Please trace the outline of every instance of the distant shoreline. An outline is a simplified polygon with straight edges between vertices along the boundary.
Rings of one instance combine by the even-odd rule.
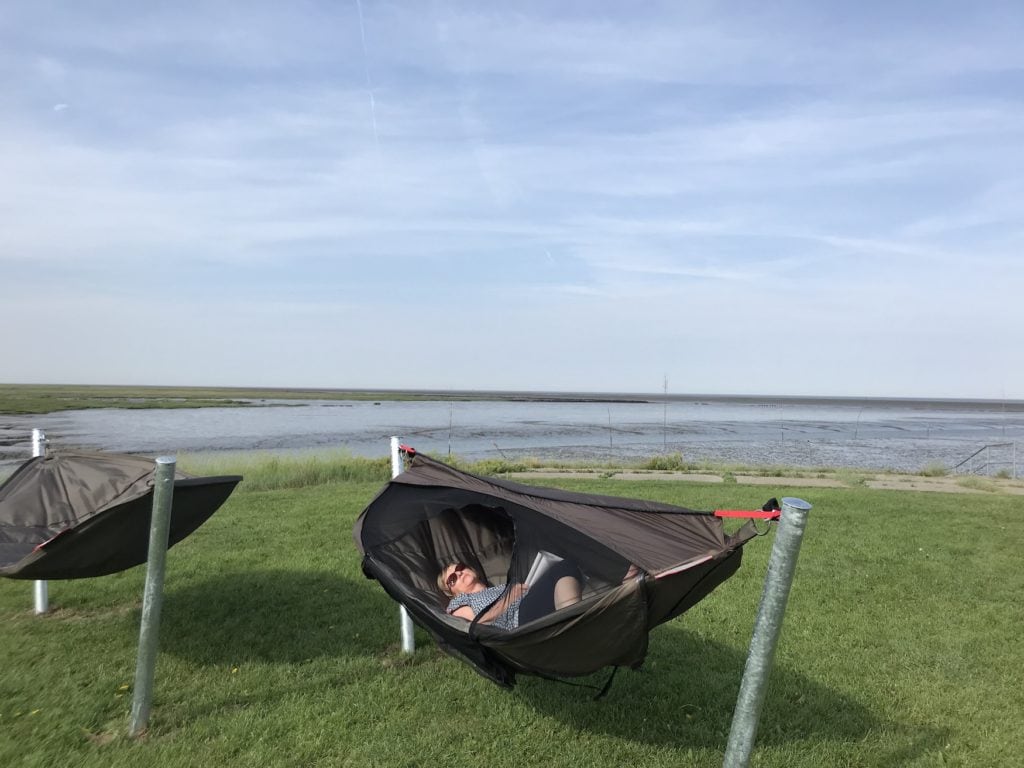
[[[879,397],[682,393],[576,392],[513,390],[371,389],[161,386],[16,384],[0,384],[0,414],[17,415],[49,413],[72,409],[111,408],[147,409],[155,408],[254,407],[268,400],[451,401],[484,401],[578,403],[727,403],[770,407],[801,406],[885,407],[970,410],[997,412],[1024,412],[1024,400],[1010,399]]]
[[[936,401],[896,399],[671,395],[507,391],[367,390],[291,390],[152,388],[9,388],[0,387],[0,457],[26,455],[33,429],[41,429],[54,446],[147,454],[243,451],[314,453],[341,449],[358,456],[377,456],[391,434],[427,453],[455,455],[472,460],[530,457],[548,461],[613,461],[679,454],[689,461],[745,466],[797,466],[916,470],[933,465],[953,468],[984,448],[983,465],[992,473],[1018,465],[1016,441],[1024,439],[1024,408],[993,401]]]
[[[941,408],[998,410],[1005,406],[1007,410],[1024,411],[1024,400],[1006,400],[967,398],[931,398],[831,396],[732,394],[616,393],[581,392],[546,392],[483,390],[365,390],[409,395],[421,399],[465,399],[540,402],[564,402],[655,403],[670,402],[698,403],[703,402],[789,406],[796,405],[847,405],[854,407],[862,405],[904,407],[920,404],[931,409]],[[357,392],[363,390],[347,390]]]

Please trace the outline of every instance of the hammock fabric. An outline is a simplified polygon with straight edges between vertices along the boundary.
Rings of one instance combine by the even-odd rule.
[[[151,459],[138,456],[64,451],[28,460],[0,488],[0,576],[19,579],[73,579],[111,574],[140,564],[147,560],[155,466]],[[175,477],[168,547],[194,532],[221,506],[242,478],[237,476],[192,478],[180,472]]]
[[[725,534],[722,519],[714,514],[659,503],[528,486],[463,472],[421,455],[415,455],[406,471],[394,478],[365,509],[354,526],[355,543],[362,553],[364,574],[378,581],[447,652],[473,665],[480,673],[501,685],[513,687],[517,673],[562,677],[588,674],[607,666],[640,667],[647,653],[648,630],[685,612],[736,571],[740,564],[742,545],[757,533],[751,522],[732,535]],[[582,574],[582,601],[508,630],[477,621],[471,623],[445,613],[449,598],[438,589],[437,576],[447,565],[457,562],[470,566],[491,585],[522,582],[541,551],[570,560]]]

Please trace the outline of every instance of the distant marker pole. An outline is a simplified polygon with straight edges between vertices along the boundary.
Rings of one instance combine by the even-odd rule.
[[[796,498],[783,498],[780,520],[771,552],[764,588],[737,701],[722,768],[748,768],[774,655],[784,616],[809,511],[813,506],[807,502]]]
[[[404,606],[400,606],[401,643],[402,651],[407,654],[412,654],[415,650],[414,626],[412,620]],[[396,477],[403,472],[403,464],[401,454],[399,437],[391,436],[391,443],[392,478]]]
[[[165,456],[156,459],[155,481],[146,575],[144,591],[139,645],[129,732],[129,737],[138,737],[146,731],[151,709],[163,593],[163,589],[176,464],[175,458]]]
[[[48,582],[44,580],[36,580],[34,583],[34,611],[36,615],[41,615],[47,613],[49,608],[48,593]],[[39,429],[33,429],[32,434],[32,457],[42,457],[46,455],[46,444],[47,440],[43,431]]]

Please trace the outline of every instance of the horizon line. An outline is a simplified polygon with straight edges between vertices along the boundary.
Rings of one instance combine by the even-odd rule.
[[[377,394],[451,397],[472,396],[478,399],[482,396],[513,398],[600,401],[637,401],[650,402],[716,400],[720,401],[769,402],[776,401],[812,403],[816,402],[939,403],[952,403],[1024,406],[1024,399],[1013,398],[946,396],[787,394],[741,393],[606,391],[599,390],[465,389],[393,387],[345,387],[177,384],[108,384],[0,382],[0,387],[81,388],[113,388],[129,390],[151,389],[206,390],[268,392]]]

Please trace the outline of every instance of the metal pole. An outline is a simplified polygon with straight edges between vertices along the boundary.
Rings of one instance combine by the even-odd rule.
[[[48,582],[44,580],[36,580],[34,583],[34,611],[36,615],[46,614],[49,608],[48,593]],[[47,441],[44,432],[39,429],[33,429],[32,434],[32,457],[42,457],[46,455],[46,445]]]
[[[42,429],[32,429],[32,453],[33,457],[46,456],[46,446],[47,440]]]
[[[782,512],[770,557],[765,583],[730,731],[723,768],[746,768],[749,764],[776,646],[781,629],[789,593],[811,503],[795,498],[783,498]]]
[[[415,650],[414,626],[411,618],[404,606],[400,606],[401,645],[403,653],[412,654]],[[392,478],[397,477],[403,470],[399,437],[391,436],[391,454]]]
[[[163,587],[176,464],[175,457],[157,457],[145,587],[144,592],[139,645],[129,732],[130,737],[140,736],[147,729],[151,706],[158,642],[160,617],[163,595]]]

